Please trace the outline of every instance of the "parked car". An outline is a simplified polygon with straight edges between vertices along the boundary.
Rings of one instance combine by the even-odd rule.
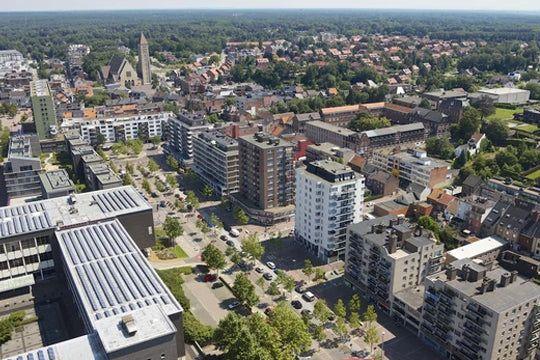
[[[276,269],[276,265],[272,262],[268,261],[270,262],[267,262],[266,264],[271,270],[275,270]]]
[[[204,282],[213,282],[217,280],[217,275],[215,274],[206,274],[204,277]]]
[[[227,241],[228,239],[227,235],[221,235],[220,238],[222,241]]]
[[[268,316],[273,312],[273,308],[271,307],[267,307],[264,311],[264,313]]]
[[[263,273],[264,269],[261,267],[259,266],[255,268],[255,271],[258,273]]]
[[[309,291],[306,291],[302,296],[305,300],[309,302],[313,302],[316,298],[314,294]]]
[[[233,228],[231,228],[231,231],[230,229],[229,234],[233,237],[237,237],[241,234],[240,233],[237,229]]]
[[[295,300],[291,301],[291,306],[292,304],[293,308],[297,309],[301,309],[303,305],[302,304],[299,300]]]
[[[238,307],[241,303],[239,301],[235,300],[229,304],[228,307],[229,310],[232,310]]]
[[[308,319],[312,317],[312,312],[308,309],[304,309],[301,311],[301,315],[306,316]]]
[[[213,289],[217,289],[222,287],[225,285],[220,281],[216,281],[218,282],[213,283],[211,287]]]
[[[295,287],[295,291],[300,294],[302,294],[306,291],[304,287],[301,285],[299,285]]]
[[[270,281],[273,280],[274,277],[273,274],[272,274],[268,272],[266,274],[265,272],[263,276],[266,280]]]
[[[235,246],[233,241],[229,240],[227,240],[226,243],[228,246],[233,247]]]

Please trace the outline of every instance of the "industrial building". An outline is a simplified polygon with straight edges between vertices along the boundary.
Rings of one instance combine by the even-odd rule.
[[[530,91],[525,89],[513,88],[501,87],[503,88],[495,88],[489,89],[485,88],[478,91],[478,93],[486,95],[493,99],[495,103],[504,103],[517,105],[524,104],[528,102],[530,98]]]
[[[13,355],[13,359],[178,359],[184,356],[184,344],[182,322],[182,308],[144,257],[140,250],[154,245],[152,208],[133,187],[122,187],[113,189],[53,198],[17,206],[0,207],[0,234],[1,242],[0,267],[0,287],[4,301],[12,295],[19,296],[25,288],[30,293],[44,282],[53,280],[63,282],[71,295],[59,300],[77,310],[69,320],[83,329],[82,335],[61,342],[48,344],[24,354]]]

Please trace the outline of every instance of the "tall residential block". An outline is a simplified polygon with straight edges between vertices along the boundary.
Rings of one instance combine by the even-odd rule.
[[[333,161],[325,160],[319,160],[308,164],[306,168],[297,168],[296,174],[295,238],[302,243],[320,259],[328,262],[345,259],[347,225],[361,221],[362,215],[364,188],[364,177],[356,173],[349,167]]]
[[[6,189],[8,199],[37,195],[41,193],[40,177],[39,176],[42,171],[40,157],[41,151],[39,141],[36,135],[19,135],[11,138],[8,153],[7,161],[4,167],[3,173]]]
[[[149,45],[147,40],[143,33],[141,33],[138,48],[139,52],[139,56],[138,69],[140,76],[143,85],[150,84],[152,80],[151,77],[150,60],[149,49]]]
[[[294,207],[294,183],[293,144],[265,133],[259,132],[253,135],[244,136],[239,138],[239,190],[240,200],[251,216],[261,222],[270,223],[292,217]]]
[[[193,160],[193,170],[207,185],[211,186],[218,195],[223,196],[229,195],[238,191],[239,183],[239,158],[238,141],[218,131],[204,131],[193,137]]]
[[[40,140],[54,137],[57,133],[57,121],[54,103],[49,85],[47,80],[38,80],[31,82],[31,97],[33,116],[34,121],[37,133]]]
[[[502,267],[497,263],[487,263],[467,258],[452,262],[446,271],[426,277],[422,324],[419,334],[423,340],[448,358],[459,359],[501,360],[506,359],[537,359],[540,334],[540,286],[529,277],[525,277],[516,270],[510,271]]]

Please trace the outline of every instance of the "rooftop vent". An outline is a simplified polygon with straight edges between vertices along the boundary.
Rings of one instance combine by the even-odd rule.
[[[121,318],[121,323],[124,328],[129,335],[132,336],[138,331],[135,321],[132,315],[131,314],[127,315],[126,315]]]

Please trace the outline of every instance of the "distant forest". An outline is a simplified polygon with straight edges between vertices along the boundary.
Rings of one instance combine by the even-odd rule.
[[[134,50],[140,32],[144,31],[151,44],[150,52],[169,51],[181,57],[222,49],[226,41],[241,41],[245,40],[260,41],[283,38],[291,41],[302,35],[314,35],[319,32],[337,32],[345,35],[362,34],[391,34],[425,36],[441,39],[464,40],[485,40],[489,42],[499,42],[511,40],[529,41],[538,39],[540,34],[540,14],[512,13],[413,11],[353,10],[269,10],[265,11],[245,10],[160,10],[150,11],[128,11],[33,13],[0,13],[0,49],[17,49],[39,60],[48,57],[65,58],[67,45],[75,43],[87,44],[95,51],[113,50],[122,44]]]

